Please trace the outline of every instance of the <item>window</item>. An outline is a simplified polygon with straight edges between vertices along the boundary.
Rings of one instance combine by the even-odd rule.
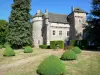
[[[59,35],[62,35],[62,31],[59,31]]]
[[[53,30],[53,35],[55,35],[55,30]]]
[[[69,36],[69,31],[67,31],[67,36]]]

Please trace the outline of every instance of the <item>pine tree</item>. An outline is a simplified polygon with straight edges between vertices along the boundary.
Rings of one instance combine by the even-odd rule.
[[[11,14],[9,19],[9,23],[8,27],[9,33],[7,37],[7,41],[13,46],[11,47],[17,48],[28,45],[31,45],[32,43],[32,26],[30,21],[31,17],[30,12],[29,14],[30,10],[30,6],[31,0],[13,0],[14,2],[14,4],[12,4],[12,9]]]

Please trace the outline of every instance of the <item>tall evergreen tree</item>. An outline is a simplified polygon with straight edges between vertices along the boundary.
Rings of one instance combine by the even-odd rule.
[[[92,0],[92,8],[91,12],[92,18],[89,18],[92,20],[89,20],[89,26],[85,27],[87,28],[85,29],[88,34],[87,40],[88,39],[93,42],[100,46],[100,0]]]
[[[94,14],[94,16],[99,18],[100,20],[100,0],[92,0],[92,9],[91,12],[93,16]]]
[[[31,45],[32,43],[32,38],[31,40],[32,36],[32,26],[30,21],[31,17],[30,12],[29,14],[30,10],[30,6],[31,0],[13,0],[14,2],[14,4],[12,4],[12,9],[11,14],[9,19],[9,23],[8,27],[9,33],[7,37],[7,41],[13,46],[11,47],[17,48],[28,45]]]

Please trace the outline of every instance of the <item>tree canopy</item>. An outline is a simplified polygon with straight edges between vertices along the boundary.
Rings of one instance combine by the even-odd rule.
[[[6,42],[6,38],[5,40],[7,33],[7,28],[8,22],[5,20],[0,20],[0,44],[4,44]]]
[[[8,24],[9,33],[7,37],[7,41],[12,45],[12,47],[18,48],[19,47],[30,45],[32,44],[32,26],[30,21],[31,17],[31,14],[29,13],[31,8],[30,7],[31,0],[13,0],[14,2],[14,4],[12,4],[12,9],[11,14],[9,20],[9,26]]]
[[[89,24],[86,28],[85,30],[87,34],[86,40],[87,39],[90,41],[95,43],[95,44],[100,46],[100,32],[99,34],[100,28],[100,0],[92,0],[92,9],[90,14],[92,15],[91,18],[89,18],[88,22]]]

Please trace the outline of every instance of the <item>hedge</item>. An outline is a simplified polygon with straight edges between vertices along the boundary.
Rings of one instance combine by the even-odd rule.
[[[56,41],[50,41],[50,48],[52,49],[56,49],[57,48],[57,44],[61,50],[62,49],[64,48],[64,41],[60,40]]]
[[[39,48],[44,49],[50,49],[50,45],[39,45]]]

